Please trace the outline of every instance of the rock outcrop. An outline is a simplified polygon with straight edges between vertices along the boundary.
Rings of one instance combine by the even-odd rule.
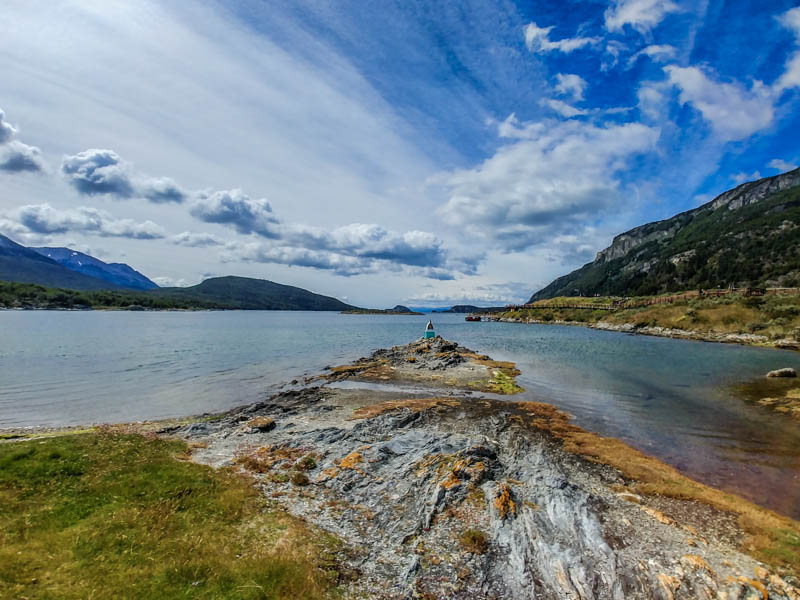
[[[209,422],[197,423],[172,432],[196,442],[195,460],[215,466],[239,466],[254,474],[265,493],[287,509],[343,539],[342,572],[351,576],[342,582],[347,597],[393,599],[419,598],[524,599],[800,598],[791,578],[780,575],[738,550],[743,533],[729,515],[703,503],[642,495],[620,471],[569,449],[588,434],[569,424],[566,416],[548,405],[529,402],[510,402],[463,395],[455,386],[448,395],[432,396],[376,385],[370,389],[317,387],[287,392]],[[422,342],[375,353],[390,366],[401,367],[403,357],[416,356]],[[431,376],[456,369],[472,359],[461,359],[439,369],[441,358],[424,357],[420,363]],[[430,345],[445,355],[451,343],[439,339]],[[274,430],[255,425],[274,422]]]

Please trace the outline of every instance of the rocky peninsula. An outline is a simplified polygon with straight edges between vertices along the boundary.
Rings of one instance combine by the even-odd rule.
[[[391,599],[422,598],[518,599],[523,598],[728,598],[799,599],[800,524],[735,496],[709,488],[617,441],[591,434],[570,423],[569,416],[547,404],[514,401],[516,368],[437,337],[377,352],[350,365],[334,367],[302,389],[291,390],[202,422],[164,429],[160,434],[181,437],[195,448],[193,460],[210,466],[243,469],[254,476],[262,493],[288,512],[343,540],[337,561],[340,587],[346,597]]]

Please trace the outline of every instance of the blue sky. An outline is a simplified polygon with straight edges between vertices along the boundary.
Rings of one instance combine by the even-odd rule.
[[[29,245],[71,246],[109,261],[125,261],[163,284],[194,284],[208,276],[230,274],[265,278],[341,297],[359,305],[497,303],[523,300],[550,280],[586,262],[623,230],[691,208],[741,182],[786,171],[800,163],[800,9],[791,1],[681,2],[677,0],[618,0],[587,2],[385,1],[89,2],[10,0],[0,30],[0,232]]]

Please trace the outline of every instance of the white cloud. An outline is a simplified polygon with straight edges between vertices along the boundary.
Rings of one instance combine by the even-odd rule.
[[[742,183],[756,180],[761,179],[761,175],[759,171],[754,171],[756,172],[750,173],[740,172],[732,175],[731,177],[736,184],[738,185]]]
[[[566,118],[571,118],[576,116],[580,116],[588,114],[586,110],[576,108],[560,100],[554,99],[541,99],[540,104],[548,107],[562,116]]]
[[[794,54],[790,57],[786,65],[784,72],[774,86],[776,93],[780,93],[787,89],[795,87],[800,87],[800,50],[796,50]],[[799,44],[800,42],[800,7],[795,7],[778,17],[779,22],[785,27],[793,31]]]
[[[626,24],[641,33],[647,33],[660,23],[668,14],[680,11],[677,5],[669,0],[617,0],[604,13],[606,29],[613,32],[622,30]]]
[[[627,64],[628,68],[632,67],[640,56],[648,56],[653,62],[660,63],[666,62],[666,60],[675,58],[676,54],[676,47],[669,45],[650,45],[635,53],[630,57]]]
[[[0,144],[4,144],[12,140],[15,136],[17,132],[16,128],[6,121],[5,120],[5,115],[4,111],[0,108]]]
[[[572,99],[576,101],[581,101],[584,97],[584,92],[588,84],[583,78],[575,74],[565,74],[560,73],[556,74],[557,82],[555,89],[559,94],[571,96]]]
[[[184,278],[174,278],[167,276],[162,276],[158,277],[151,277],[150,279],[160,287],[187,287],[193,285]]]
[[[156,204],[169,203],[183,203],[189,196],[173,179],[167,177],[153,178],[134,173],[132,165],[125,161],[113,150],[105,149],[89,149],[73,155],[64,155],[60,172],[79,194],[88,196],[105,195],[118,199],[127,199],[135,197],[144,198]]]
[[[45,165],[39,148],[23,143],[17,139],[18,129],[6,121],[4,111],[0,108],[0,171],[8,173],[40,172],[45,170]]]
[[[666,114],[669,99],[667,93],[671,88],[670,83],[666,81],[662,82],[644,81],[637,91],[638,107],[642,114],[654,121],[660,121],[666,118]]]
[[[16,140],[14,140],[0,147],[0,170],[11,173],[32,172],[39,172],[43,171],[45,167],[41,152],[39,148],[25,144]]]
[[[131,219],[116,219],[108,213],[91,207],[78,207],[74,209],[59,210],[44,202],[44,204],[22,206],[6,216],[23,227],[28,232],[36,234],[60,234],[70,232],[76,232],[104,237],[116,237],[147,240],[163,238],[165,234],[163,228],[151,221],[138,222]]]
[[[772,124],[774,116],[773,100],[770,90],[759,81],[754,81],[750,89],[745,89],[739,82],[727,83],[714,81],[700,69],[696,67],[686,67],[668,66],[664,69],[667,74],[669,81],[680,89],[680,103],[693,105],[710,124],[716,135],[723,141],[744,139]]]
[[[549,34],[553,26],[542,28],[538,27],[535,22],[531,22],[526,27],[524,33],[526,46],[532,52],[539,52],[546,53],[554,51],[559,51],[563,53],[569,53],[581,48],[597,44],[601,38],[593,37],[584,37],[566,38],[559,40],[553,41],[549,39]]]
[[[769,168],[775,169],[782,173],[793,170],[798,168],[798,164],[791,163],[782,159],[776,159],[771,160],[768,164]]]
[[[192,205],[190,212],[196,218],[207,223],[214,223],[232,227],[238,232],[244,234],[254,233],[267,238],[276,238],[280,236],[277,226],[279,220],[274,216],[270,203],[265,199],[252,199],[240,189],[233,189],[206,193],[200,193]]]
[[[548,244],[559,235],[577,234],[612,211],[622,211],[625,205],[617,172],[628,167],[630,157],[653,150],[659,135],[659,130],[636,123],[603,127],[580,121],[519,123],[513,115],[499,126],[500,135],[512,140],[498,149],[495,154],[473,169],[458,170],[435,179],[447,190],[449,199],[439,212],[446,222],[478,240],[483,240],[505,251],[515,251]]]
[[[220,246],[226,244],[223,240],[217,236],[207,233],[197,233],[186,231],[172,236],[171,240],[174,244],[187,247],[199,247]]]

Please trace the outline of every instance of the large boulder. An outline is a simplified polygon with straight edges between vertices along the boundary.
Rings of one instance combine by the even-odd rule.
[[[781,368],[783,369],[774,370],[767,373],[767,378],[782,377],[797,377],[797,372],[792,368]]]

